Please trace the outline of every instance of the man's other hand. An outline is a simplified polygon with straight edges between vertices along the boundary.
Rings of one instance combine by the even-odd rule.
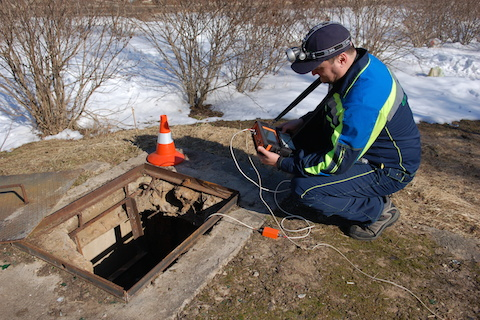
[[[300,119],[291,120],[280,125],[277,127],[279,128],[281,132],[285,133],[286,132],[292,134],[297,132],[301,127],[304,123],[303,119],[300,118]]]

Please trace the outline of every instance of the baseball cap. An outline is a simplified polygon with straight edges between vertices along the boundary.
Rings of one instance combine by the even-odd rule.
[[[291,48],[295,50],[295,60],[290,67],[296,72],[300,74],[305,74],[316,68],[320,63],[329,59],[347,50],[352,45],[350,32],[342,25],[338,23],[329,21],[321,23],[311,29],[304,38],[301,48]],[[290,57],[291,53],[286,53]]]

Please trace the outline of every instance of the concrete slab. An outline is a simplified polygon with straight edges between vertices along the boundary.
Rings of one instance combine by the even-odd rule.
[[[26,194],[22,194],[19,187],[0,188],[1,203],[0,212],[0,242],[9,242],[23,239],[38,225],[43,218],[52,212],[52,209],[63,195],[72,185],[80,173],[80,169],[75,171],[49,172],[19,175],[0,176],[0,186],[4,186],[23,185]]]
[[[65,312],[75,310],[76,314],[80,314],[82,309],[89,310],[90,315],[95,312],[98,319],[102,318],[115,319],[175,319],[177,315],[187,303],[191,301],[195,296],[241,249],[254,231],[238,224],[225,217],[208,233],[202,236],[200,240],[187,252],[178,259],[174,265],[154,279],[151,284],[139,292],[126,304],[118,304],[95,306],[94,311],[87,305],[66,301],[62,302]],[[238,171],[231,158],[217,156],[207,153],[187,150],[183,150],[187,157],[183,163],[171,169],[178,172],[240,191],[239,207],[227,214],[255,228],[262,226],[268,212],[259,199],[258,189],[244,178]],[[108,181],[145,162],[147,153],[143,154],[107,171],[68,191],[55,208],[57,210],[67,204]],[[260,165],[258,169],[268,187],[275,188],[276,184],[285,178],[284,174],[270,168]],[[7,295],[2,295],[3,299],[0,305],[4,304],[10,308],[22,308],[21,303],[15,307],[19,300],[12,301]],[[20,268],[10,268],[9,277],[25,278]],[[58,298],[52,290],[43,294],[41,299],[48,302]],[[254,178],[253,172],[247,162],[240,165]],[[32,290],[35,290],[35,281],[31,281]],[[271,198],[265,194],[266,199]],[[28,287],[28,281],[24,281]]]

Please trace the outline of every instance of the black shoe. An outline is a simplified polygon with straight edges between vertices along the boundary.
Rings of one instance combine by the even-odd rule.
[[[372,224],[368,225],[351,225],[348,231],[348,235],[353,238],[359,240],[373,240],[379,237],[384,230],[386,228],[394,224],[398,219],[400,215],[399,211],[391,201],[389,197],[385,197],[385,202],[383,211],[378,220]]]

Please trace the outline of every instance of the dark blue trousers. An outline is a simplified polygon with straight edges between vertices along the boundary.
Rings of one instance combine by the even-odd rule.
[[[321,215],[328,217],[337,216],[350,221],[368,224],[372,223],[378,220],[382,212],[384,206],[383,197],[394,193],[402,189],[413,179],[413,175],[410,175],[398,169],[386,168],[379,168],[371,165],[358,162],[347,172],[342,174],[329,176],[314,176],[304,177],[302,176],[294,177],[291,181],[292,192],[299,197],[299,202],[313,209]]]

